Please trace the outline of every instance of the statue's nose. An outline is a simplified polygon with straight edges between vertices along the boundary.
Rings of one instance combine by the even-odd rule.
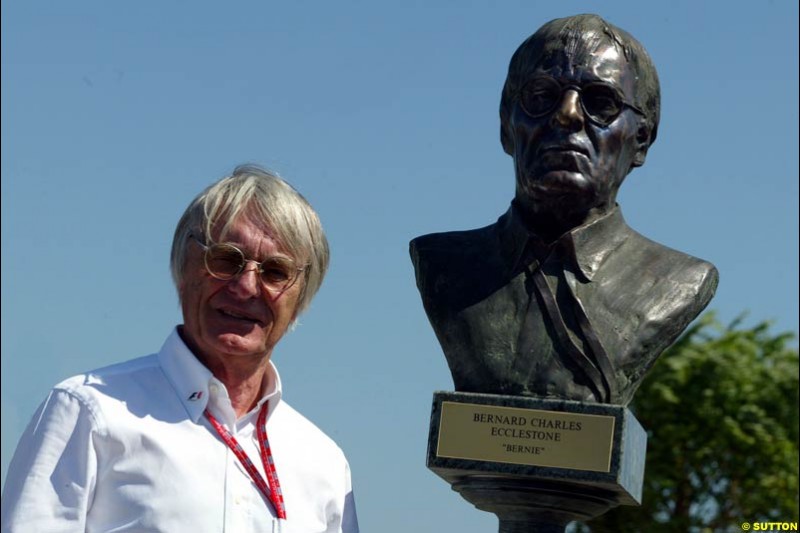
[[[556,108],[552,115],[551,122],[554,125],[571,130],[579,130],[583,125],[584,119],[583,112],[580,101],[580,94],[576,89],[570,88],[565,91],[558,106]]]

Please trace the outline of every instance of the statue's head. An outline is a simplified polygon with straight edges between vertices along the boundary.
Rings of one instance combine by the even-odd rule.
[[[565,220],[585,221],[587,214],[601,214],[614,206],[618,189],[629,172],[644,163],[648,148],[656,139],[660,110],[660,87],[655,67],[642,45],[629,34],[595,15],[578,15],[548,22],[518,47],[511,60],[500,104],[501,140],[504,150],[514,158],[517,187],[517,200],[533,214],[554,213]]]

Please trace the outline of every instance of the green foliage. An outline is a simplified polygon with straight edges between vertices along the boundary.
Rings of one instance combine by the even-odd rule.
[[[741,318],[725,328],[710,314],[703,317],[663,354],[635,396],[631,408],[649,433],[643,505],[637,508],[621,507],[589,523],[593,532],[640,532],[644,531],[683,532],[740,531],[741,522],[768,521],[798,521],[798,351],[790,346],[793,334],[773,335],[767,322],[748,329],[741,327]]]

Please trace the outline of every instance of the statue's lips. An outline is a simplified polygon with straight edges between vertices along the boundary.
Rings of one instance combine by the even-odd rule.
[[[576,143],[567,143],[563,144],[552,144],[541,146],[537,152],[540,157],[543,157],[548,154],[568,154],[581,155],[587,158],[590,158],[590,151],[583,145]]]
[[[526,173],[526,181],[530,190],[549,195],[574,194],[587,189],[588,184],[587,177],[590,173],[591,162],[586,149],[576,145],[547,146],[538,151],[534,162]]]
[[[545,151],[540,151],[535,162],[535,167],[540,175],[545,172],[558,171],[576,172],[583,173],[589,169],[590,160],[587,154],[573,149],[549,149]]]

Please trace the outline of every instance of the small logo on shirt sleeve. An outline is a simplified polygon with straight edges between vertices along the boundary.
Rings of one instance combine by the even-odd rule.
[[[187,401],[196,401],[201,399],[203,395],[203,391],[196,391],[191,394],[187,399],[189,400]]]

